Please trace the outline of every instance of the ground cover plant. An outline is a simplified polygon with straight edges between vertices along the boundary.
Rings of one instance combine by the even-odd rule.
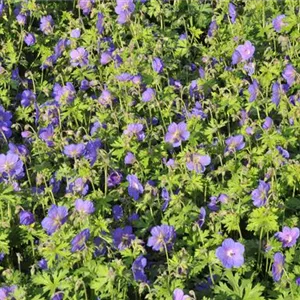
[[[300,82],[299,78],[300,52],[300,23],[299,0],[274,1],[135,0],[13,1],[0,1],[0,299],[176,299],[300,299],[300,252],[299,241],[300,185]]]

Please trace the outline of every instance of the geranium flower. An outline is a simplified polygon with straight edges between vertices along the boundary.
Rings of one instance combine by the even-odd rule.
[[[282,277],[284,265],[285,259],[282,253],[278,252],[274,254],[274,261],[272,267],[272,272],[273,280],[276,282],[280,281],[281,277]]]
[[[147,246],[152,247],[153,250],[158,251],[164,250],[165,246],[167,250],[171,249],[174,243],[175,237],[176,239],[176,234],[175,230],[173,226],[165,225],[159,225],[161,226],[156,226],[151,229],[151,237],[149,237],[148,241]]]
[[[42,226],[46,232],[50,235],[52,234],[67,221],[68,215],[68,210],[66,207],[62,206],[52,205],[49,210],[48,212],[48,216],[43,219],[42,222]]]
[[[243,253],[244,255],[245,248],[241,243],[237,242],[230,238],[223,240],[222,246],[218,247],[216,251],[216,255],[221,262],[224,267],[226,268],[239,267],[243,265],[244,263],[244,258]]]
[[[173,145],[173,147],[178,147],[181,145],[182,141],[185,141],[189,139],[190,133],[187,129],[187,124],[183,122],[181,122],[178,124],[177,124],[173,122],[168,127],[168,131],[165,136],[165,141]]]
[[[299,228],[295,227],[296,228],[290,228],[286,226],[284,226],[282,232],[275,233],[275,237],[281,242],[283,247],[291,247],[295,245],[299,236],[300,233]]]

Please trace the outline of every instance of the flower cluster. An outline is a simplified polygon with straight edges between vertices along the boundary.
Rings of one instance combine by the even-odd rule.
[[[296,299],[300,293],[299,235],[300,145],[299,7],[297,1],[200,1],[144,0],[0,1],[0,268],[1,272],[0,299],[172,299]]]

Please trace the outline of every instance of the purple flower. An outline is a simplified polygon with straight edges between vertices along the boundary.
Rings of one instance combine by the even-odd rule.
[[[210,277],[207,277],[207,280],[201,282],[196,286],[196,290],[201,292],[204,291],[209,291],[213,286],[213,285],[212,281]],[[217,278],[217,276],[215,275],[213,275],[213,279],[216,280]]]
[[[4,111],[6,110],[0,104],[0,139],[4,139],[4,135],[7,139],[11,137],[12,133],[11,127],[12,123],[11,121],[12,117],[12,113],[8,111]]]
[[[189,139],[190,133],[187,129],[187,124],[183,122],[181,122],[178,124],[177,124],[173,122],[168,127],[168,131],[165,136],[165,141],[173,145],[173,147],[178,147],[180,146],[182,141],[185,141]]]
[[[75,208],[77,212],[84,214],[92,214],[95,210],[95,209],[94,205],[92,201],[88,201],[88,200],[85,201],[81,199],[77,199],[75,202]]]
[[[66,207],[62,206],[52,205],[49,210],[48,212],[48,216],[43,219],[41,224],[42,224],[43,229],[50,235],[54,233],[57,229],[67,221],[68,215],[68,210]]]
[[[59,40],[55,46],[54,49],[54,55],[56,60],[60,57],[70,43],[71,42],[67,39],[59,39]]]
[[[186,33],[182,33],[181,35],[180,33],[179,40],[185,40],[189,37],[188,36]]]
[[[131,78],[132,83],[137,84],[141,84],[142,80],[142,76],[139,74],[132,76],[132,80]]]
[[[122,173],[121,173],[117,171],[114,171],[110,172],[110,173],[108,177],[108,187],[114,187],[120,184],[123,178],[123,177]]]
[[[81,34],[81,32],[79,28],[76,28],[72,30],[70,36],[73,38],[79,38]]]
[[[4,286],[0,288],[0,299],[3,300],[14,299],[12,294],[16,289],[18,287],[14,286]]]
[[[217,23],[216,21],[212,21],[209,26],[208,32],[208,36],[211,37],[213,36],[215,32],[218,28]],[[201,78],[203,78],[202,76]]]
[[[76,91],[72,83],[71,82],[67,82],[65,86],[61,86],[60,84],[56,83],[54,85],[53,90],[53,94],[52,94],[54,98],[58,103],[62,105],[66,103],[72,103],[74,100],[76,96]]]
[[[11,178],[21,179],[24,175],[24,171],[23,167],[24,165],[22,161],[18,155],[10,153],[5,154],[0,154],[0,173],[2,177],[6,179]]]
[[[95,247],[94,256],[96,257],[104,255],[107,253],[107,246],[105,241],[100,237],[95,237],[94,240]],[[107,233],[103,232],[103,236],[104,235]]]
[[[49,269],[48,268],[48,263],[46,259],[44,258],[42,258],[39,262],[38,260],[38,265],[40,269],[45,270]]]
[[[126,226],[123,228],[117,228],[113,233],[113,240],[114,246],[118,248],[119,250],[123,250],[131,246],[132,241],[135,239],[135,235],[132,232],[132,227],[130,226]]]
[[[98,99],[98,103],[100,103],[100,104],[108,107],[112,105],[113,96],[112,95],[110,91],[106,89],[104,89],[101,94],[99,98]]]
[[[123,65],[123,59],[119,56],[121,55],[115,54],[117,55],[114,55],[115,68],[121,67],[120,66],[122,63]],[[133,76],[132,78],[132,82],[135,83],[134,80],[135,77],[136,79],[136,76]]]
[[[142,255],[140,255],[140,256],[136,258],[132,265],[132,268],[131,268],[133,275],[135,281],[138,281],[147,282],[147,277],[144,270],[147,264],[147,259]]]
[[[228,10],[231,22],[232,23],[234,24],[236,21],[237,14],[236,11],[236,6],[230,2],[228,8]]]
[[[299,236],[300,231],[299,230],[297,227],[291,228],[284,226],[282,232],[275,233],[275,237],[281,242],[283,247],[289,247],[289,248],[295,245]]]
[[[259,85],[257,80],[255,78],[252,83],[252,84],[249,85],[248,90],[250,94],[249,102],[252,102],[256,100],[259,90]]]
[[[290,103],[295,106],[297,101],[298,102],[300,103],[300,95],[291,95],[289,98]]]
[[[270,129],[272,127],[273,123],[273,122],[272,118],[268,117],[267,116],[262,126],[263,129],[266,130]]]
[[[280,146],[276,146],[277,149],[282,156],[287,159],[290,157],[289,152],[282,147]]]
[[[160,251],[165,249],[169,250],[172,248],[176,235],[175,229],[173,226],[165,225],[159,225],[161,226],[156,226],[151,229],[151,237],[149,237],[147,245],[148,247],[152,247],[152,249],[156,251]]]
[[[134,11],[135,9],[135,5],[133,2],[133,0],[117,0],[117,6],[115,7],[115,11],[118,15],[118,20],[117,20],[119,24],[123,24],[129,21],[131,15]]]
[[[139,123],[132,123],[134,124],[130,124],[127,126],[127,130],[126,128],[123,133],[129,137],[131,138],[135,136],[136,137],[138,141],[143,141],[145,137],[145,133],[143,131],[143,125]]]
[[[208,208],[212,211],[218,211],[219,209],[219,207],[217,205],[219,201],[218,197],[214,196],[211,196],[210,199],[210,201],[207,206],[208,206]]]
[[[280,84],[276,82],[274,84],[273,82],[272,89],[272,98],[271,98],[273,103],[277,106],[279,105],[280,99]]]
[[[95,3],[95,0],[79,0],[79,7],[83,12],[84,15],[86,15],[90,14],[91,11],[94,3]]]
[[[156,94],[155,90],[151,88],[147,88],[142,94],[142,101],[144,102],[148,102],[154,99]]]
[[[161,196],[164,201],[164,202],[161,208],[162,211],[165,211],[167,208],[171,199],[168,191],[165,187],[163,189],[162,187]]]
[[[167,167],[174,168],[177,166],[176,161],[173,159],[169,159],[168,161],[164,158],[163,157],[163,161]]]
[[[173,292],[173,298],[171,299],[176,300],[187,300],[191,299],[190,296],[186,295],[184,295],[184,291],[182,289],[178,288],[176,288]]]
[[[121,82],[127,82],[132,80],[133,76],[131,74],[124,72],[126,73],[121,73],[121,74],[116,76],[116,79],[120,81]]]
[[[297,277],[295,281],[296,285],[299,286],[300,286],[300,277]]]
[[[78,144],[74,144],[66,145],[63,152],[64,154],[71,158],[74,158],[82,156],[85,150],[85,145],[82,143]]]
[[[223,240],[222,246],[218,247],[216,251],[216,255],[221,262],[224,267],[226,268],[239,267],[243,265],[244,263],[244,258],[243,253],[244,255],[245,248],[241,243],[237,242],[230,238]]]
[[[136,213],[131,214],[128,218],[128,221],[131,222],[131,223],[136,221],[139,220],[139,215]]]
[[[254,74],[255,68],[255,64],[252,62],[248,62],[250,63],[246,63],[243,67],[243,69],[247,72],[249,76],[252,76]]]
[[[183,87],[180,81],[178,80],[172,79],[174,78],[169,78],[169,84],[175,88],[177,90],[181,89]]]
[[[23,107],[27,107],[36,100],[36,95],[32,92],[34,91],[28,90],[24,90],[21,95],[21,104]]]
[[[26,24],[27,20],[27,16],[23,14],[19,13],[16,17],[16,19],[19,25],[24,26]],[[0,5],[1,7],[1,3]]]
[[[243,44],[245,45],[240,45],[236,48],[235,52],[236,51],[240,54],[241,60],[242,61],[246,61],[252,58],[255,51],[255,48],[250,41],[247,41]]]
[[[88,64],[89,63],[88,58],[88,52],[82,47],[78,47],[80,48],[75,49],[70,52],[70,62],[72,66],[77,67],[75,66],[80,66],[82,67]]]
[[[270,184],[265,182],[261,180],[259,180],[259,184],[258,188],[252,191],[251,196],[253,201],[253,205],[257,207],[261,207],[261,206],[265,205],[266,202],[268,198],[268,194],[270,189]]]
[[[97,16],[97,18],[96,27],[99,34],[102,34],[104,30],[104,15],[102,13],[98,13]]]
[[[82,231],[73,238],[71,242],[71,252],[73,253],[77,251],[81,251],[85,249],[87,240],[90,238],[90,231],[89,229],[85,229]]]
[[[136,202],[139,198],[141,193],[142,195],[144,191],[144,189],[142,185],[136,176],[137,175],[127,175],[127,177],[126,178],[129,184],[128,187],[128,192],[129,196],[133,197]]]
[[[245,146],[244,138],[243,135],[238,135],[236,136],[232,136],[225,140],[226,146],[225,152],[234,153],[236,151],[243,149]]]
[[[205,167],[209,165],[211,163],[211,159],[210,156],[206,155],[201,155],[197,153],[193,153],[195,154],[190,155],[188,162],[186,163],[187,169],[191,171],[195,171],[197,173],[202,173],[205,171]]]
[[[240,62],[246,61],[253,57],[254,51],[255,53],[255,48],[251,43],[250,41],[247,41],[243,44],[245,45],[239,45],[234,52],[232,56],[232,64],[237,64]]]
[[[64,293],[59,291],[60,292],[55,293],[52,297],[51,300],[63,300],[64,294]]]
[[[96,139],[90,141],[86,144],[85,149],[84,157],[88,160],[90,161],[90,165],[93,166],[97,160],[98,154],[98,150],[102,147],[102,143],[101,143],[100,139]]]
[[[85,91],[89,89],[90,85],[89,81],[85,79],[83,79],[80,84],[80,90],[81,90]]]
[[[31,46],[35,44],[36,40],[34,34],[30,33],[29,33],[25,36],[24,41],[25,42],[27,46]]]
[[[206,211],[204,207],[201,207],[200,210],[200,212],[197,222],[200,228],[204,225],[206,215]]]
[[[286,25],[284,22],[285,16],[286,15],[280,15],[276,17],[272,20],[272,24],[275,31],[279,33],[281,31],[282,27]]]
[[[200,102],[196,100],[194,108],[192,110],[188,115],[190,118],[193,117],[204,119],[207,118],[207,114],[203,112],[202,106]]]
[[[272,270],[273,280],[276,282],[280,281],[281,278],[283,273],[285,259],[283,255],[279,252],[278,252],[274,254],[274,261],[272,266]]]
[[[0,17],[1,17],[5,9],[5,5],[3,1],[5,0],[1,0],[0,5]]]
[[[296,71],[295,70],[291,64],[288,64],[285,68],[282,74],[283,78],[284,78],[289,86],[290,86],[294,83],[296,75]]]
[[[124,162],[126,165],[130,165],[135,164],[133,163],[137,160],[136,159],[133,153],[131,152],[127,152],[126,156],[125,157]]]
[[[277,82],[274,82],[272,86],[272,97],[271,99],[273,103],[277,106],[278,106],[280,101],[281,95],[283,95],[288,91],[289,87],[287,84],[284,84],[282,85]]]
[[[52,124],[50,124],[45,128],[41,128],[39,131],[39,138],[45,142],[46,142],[47,146],[52,147],[54,146],[53,138],[54,132],[54,128]]]
[[[1,17],[5,9],[5,5],[2,1],[0,4],[0,17]]]
[[[155,72],[159,74],[163,72],[164,65],[162,60],[160,58],[156,57],[154,59],[153,57],[152,63],[152,67]]]
[[[220,194],[218,198],[218,201],[222,203],[226,203],[224,204],[228,203],[229,198],[228,195],[224,194]]]
[[[30,225],[35,222],[35,220],[34,216],[31,212],[25,211],[20,211],[19,216],[21,226],[22,225],[28,225],[26,226]]]
[[[56,56],[54,55],[50,55],[52,56],[47,57],[45,61],[43,63],[40,68],[43,70],[47,69],[48,68],[53,66],[53,65],[56,61]]]
[[[243,109],[242,111],[241,109],[241,118],[239,122],[239,125],[242,126],[246,123],[249,117],[247,112]]]
[[[232,61],[232,65],[238,64],[238,63],[242,61],[242,57],[240,53],[238,52],[240,51],[235,50],[233,53],[232,58],[231,56]]]
[[[40,23],[40,29],[44,34],[48,35],[52,33],[53,31],[54,23],[53,19],[51,15],[49,15],[41,18]]]
[[[68,184],[68,185],[66,188],[66,192],[68,193],[79,194],[84,196],[85,195],[88,193],[89,187],[86,179],[81,178],[77,178],[76,180]]]
[[[102,65],[106,65],[107,64],[113,60],[112,51],[106,51],[102,53],[100,58],[100,62]]]
[[[196,98],[194,99],[199,99],[200,95],[199,97],[199,89],[200,89],[198,85],[197,80],[193,80],[190,85],[189,90],[189,92],[190,96]]]
[[[119,205],[114,205],[112,209],[113,215],[114,220],[119,221],[123,216],[123,210],[121,206]]]
[[[19,81],[20,80],[19,69],[17,66],[16,68],[12,70],[12,75],[11,76],[12,80],[13,80]]]

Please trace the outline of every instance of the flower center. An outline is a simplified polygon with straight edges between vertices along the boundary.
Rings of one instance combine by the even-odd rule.
[[[287,236],[286,240],[289,244],[293,239],[291,235],[287,235]]]
[[[128,10],[129,6],[129,4],[128,3],[124,3],[122,7],[123,12],[124,11]]]
[[[237,145],[237,143],[236,142],[232,142],[229,146],[230,151],[231,150],[235,150]]]
[[[181,135],[181,132],[177,129],[174,134],[174,139],[179,140]]]
[[[138,183],[137,182],[133,182],[132,185],[134,189],[138,190],[139,188]]]
[[[157,238],[158,243],[164,243],[164,237],[163,233],[160,233]]]
[[[232,257],[235,255],[235,252],[231,249],[227,251],[227,256]]]
[[[5,162],[4,167],[5,171],[8,172],[11,170],[12,170],[13,166],[14,165],[8,162]]]
[[[72,150],[74,151],[71,151],[71,154],[74,158],[77,154],[77,151],[76,150]]]
[[[61,225],[61,221],[59,216],[58,216],[53,219],[54,223],[54,224],[58,226]]]

